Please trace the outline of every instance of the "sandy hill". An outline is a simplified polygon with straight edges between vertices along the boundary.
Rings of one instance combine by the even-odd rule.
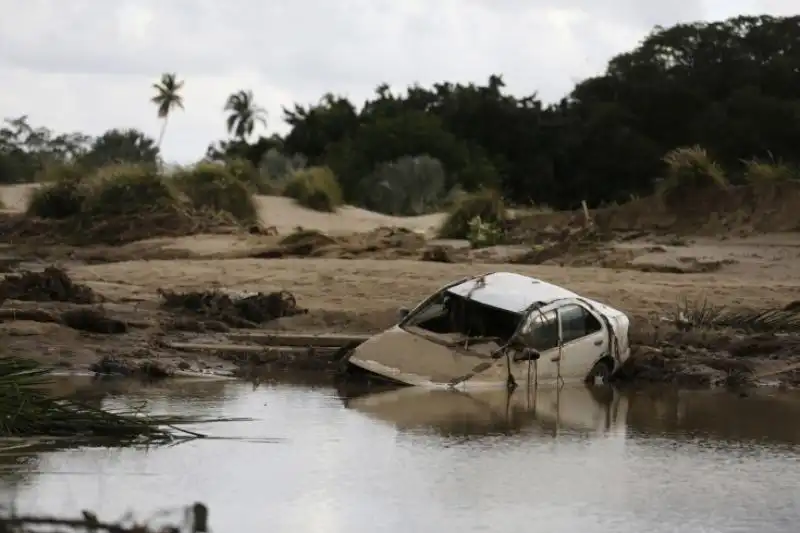
[[[257,196],[256,200],[265,226],[275,226],[281,234],[291,232],[298,226],[308,229],[313,229],[333,234],[340,233],[366,232],[382,226],[402,227],[415,231],[432,234],[441,223],[444,215],[436,214],[414,217],[393,217],[350,206],[344,206],[335,213],[322,213],[302,207],[289,198],[268,196]],[[6,209],[20,212],[25,210],[28,195],[39,184],[21,184],[0,187],[0,198]]]
[[[433,234],[443,220],[443,215],[436,214],[413,217],[397,217],[385,215],[350,206],[344,206],[335,213],[324,213],[311,210],[301,207],[289,198],[266,196],[256,196],[263,223],[268,226],[275,226],[281,234],[291,231],[298,226],[308,229],[314,229],[333,234],[338,233],[366,232],[382,226],[402,227],[415,231]]]
[[[33,183],[24,184],[4,186],[0,186],[0,203],[7,209],[13,211],[24,211],[26,207],[28,197],[31,191],[39,186],[39,184]]]

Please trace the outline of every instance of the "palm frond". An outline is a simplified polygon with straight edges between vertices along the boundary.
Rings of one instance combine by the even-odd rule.
[[[741,308],[735,309],[712,304],[705,298],[695,301],[684,298],[679,302],[671,320],[682,329],[700,328],[713,329],[729,328],[749,333],[800,333],[800,310],[782,308],[761,310]]]
[[[67,399],[54,397],[48,393],[45,386],[50,383],[50,370],[33,361],[3,355],[0,359],[0,437],[22,437],[111,438],[121,442],[143,439],[150,441],[170,441],[177,437],[173,430],[183,431],[175,427],[182,424],[203,422],[208,420],[184,417],[163,417],[145,416],[140,412],[114,412],[100,409]]]

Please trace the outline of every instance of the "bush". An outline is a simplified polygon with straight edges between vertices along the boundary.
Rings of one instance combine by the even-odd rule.
[[[46,165],[34,175],[34,181],[40,183],[52,183],[66,180],[73,181],[79,181],[83,179],[90,173],[84,166],[74,163],[55,162]]]
[[[667,153],[663,159],[667,166],[666,177],[658,187],[658,193],[670,203],[682,202],[693,192],[702,190],[725,189],[729,184],[723,168],[711,158],[704,149],[698,146],[677,148]]]
[[[92,177],[88,184],[87,195],[83,204],[85,213],[91,216],[114,216],[135,214],[145,212],[168,211],[178,209],[182,202],[178,192],[172,183],[161,176],[154,165],[117,164],[101,168]]]
[[[242,224],[253,224],[258,222],[258,210],[252,195],[252,191],[249,186],[239,179],[224,165],[216,163],[203,162],[190,169],[179,171],[176,176],[176,182],[181,191],[188,197],[192,205],[197,209],[208,209],[219,212],[227,212]]]
[[[489,189],[484,189],[477,192],[461,196],[456,202],[439,230],[439,237],[450,239],[468,239],[470,234],[470,224],[476,217],[480,219],[481,223],[500,227],[509,217],[503,200],[499,192]]]
[[[225,166],[231,175],[242,182],[250,188],[253,193],[260,194],[274,194],[275,188],[270,181],[267,175],[263,175],[249,160],[238,158],[225,161]]]
[[[469,231],[467,238],[472,248],[482,248],[496,245],[501,242],[503,235],[502,229],[496,224],[484,222],[479,216],[472,219],[469,223]]]
[[[305,169],[307,165],[307,161],[305,157],[298,154],[288,158],[275,148],[271,148],[263,155],[259,165],[259,171],[264,174],[269,181],[280,181],[286,179],[296,172]]]
[[[79,179],[67,177],[45,184],[32,191],[28,199],[26,211],[26,215],[45,219],[64,219],[76,216],[82,212],[88,191],[88,187]]]
[[[425,214],[438,209],[446,195],[446,177],[444,167],[440,161],[429,156],[406,156],[394,161],[381,164],[364,181],[366,196],[363,201],[367,208],[386,214],[398,216],[412,216]]]
[[[284,191],[284,195],[293,198],[301,205],[318,211],[333,212],[342,204],[342,190],[333,172],[328,167],[312,167],[307,169],[295,172],[287,182]]]
[[[751,183],[772,182],[786,181],[799,177],[790,166],[782,163],[774,163],[762,162],[757,160],[745,161],[745,172],[744,176],[746,181]]]

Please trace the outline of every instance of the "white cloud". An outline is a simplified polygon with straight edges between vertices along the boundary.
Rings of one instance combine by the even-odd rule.
[[[485,81],[491,73],[502,73],[511,91],[521,94],[537,93],[548,101],[566,94],[577,80],[601,70],[611,56],[634,46],[655,24],[668,25],[680,21],[729,16],[742,11],[787,14],[795,0],[741,0],[723,3],[719,0],[677,0],[655,3],[632,0],[411,0],[273,0],[267,3],[254,0],[69,0],[2,0],[3,12],[14,15],[0,18],[0,116],[30,115],[32,122],[61,130],[80,130],[95,134],[111,127],[138,127],[156,136],[159,128],[151,102],[151,85],[163,71],[175,71],[185,81],[185,110],[172,116],[163,149],[167,158],[185,161],[200,158],[209,142],[225,135],[222,107],[228,94],[239,89],[252,89],[259,103],[269,111],[270,129],[282,130],[280,106],[315,101],[325,92],[344,93],[360,103],[383,81],[399,88],[414,82],[428,84],[438,81]]]

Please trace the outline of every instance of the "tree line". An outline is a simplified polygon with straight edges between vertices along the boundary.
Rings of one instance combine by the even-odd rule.
[[[361,107],[341,95],[326,94],[316,103],[283,109],[283,118],[290,127],[287,135],[255,136],[257,126],[266,124],[266,114],[248,89],[231,94],[224,106],[229,138],[211,144],[204,157],[218,161],[243,160],[276,181],[303,166],[328,167],[339,182],[345,201],[398,214],[410,214],[436,208],[457,190],[497,189],[509,202],[571,208],[584,200],[592,206],[650,194],[665,171],[664,155],[674,148],[699,145],[726,170],[732,181],[743,179],[746,163],[755,160],[798,166],[800,159],[800,17],[740,16],[717,22],[690,23],[654,29],[635,49],[612,58],[603,73],[580,82],[560,101],[547,105],[537,95],[515,96],[506,92],[502,76],[494,73],[482,84],[443,82],[426,87],[415,85],[398,92],[383,83]],[[164,126],[158,141],[133,130],[114,130],[94,139],[78,134],[57,134],[30,127],[24,117],[10,121],[0,132],[0,181],[28,181],[47,161],[81,159],[95,165],[111,160],[155,161],[171,112],[183,108],[182,83],[175,74],[164,74],[152,99]]]

